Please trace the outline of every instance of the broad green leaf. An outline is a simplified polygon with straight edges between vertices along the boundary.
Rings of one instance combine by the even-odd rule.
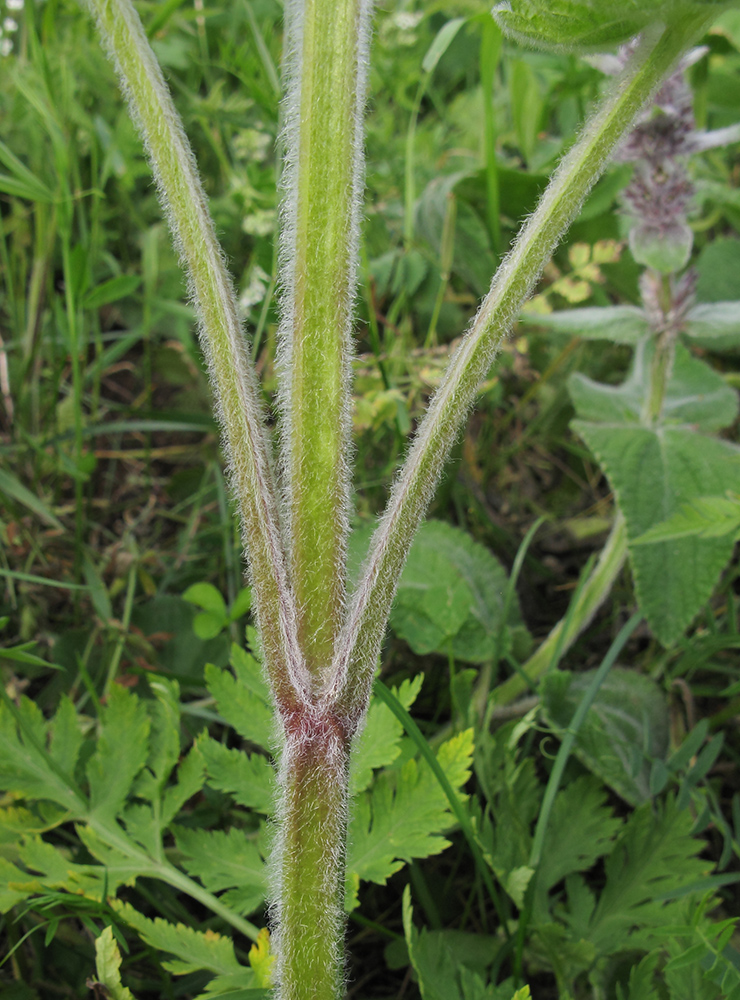
[[[267,889],[266,867],[254,840],[250,840],[244,830],[233,828],[227,831],[215,831],[175,827],[175,836],[177,847],[185,856],[183,866],[190,875],[198,877],[206,889],[214,893],[229,890],[222,900],[241,915],[250,914],[263,903]]]
[[[250,610],[252,603],[252,593],[250,587],[242,587],[233,603],[229,609],[229,620],[235,621],[242,617]]]
[[[360,878],[384,884],[389,876],[401,869],[406,861],[439,853],[450,844],[443,835],[454,823],[447,798],[428,766],[412,758],[402,768],[381,774],[368,791],[360,794],[354,801],[349,831],[348,880],[348,909],[356,904],[356,888]],[[473,746],[472,730],[466,730],[445,743],[438,749],[437,758],[453,788],[458,791],[469,779]]]
[[[702,842],[690,836],[694,821],[689,810],[678,811],[671,800],[656,814],[655,807],[649,802],[637,808],[627,822],[605,866],[606,883],[587,927],[576,926],[571,919],[573,933],[593,942],[599,954],[612,954],[630,947],[648,948],[662,926],[670,922],[681,903],[664,902],[660,897],[663,893],[694,882],[707,870],[707,862],[695,856],[704,848]]]
[[[614,667],[604,681],[575,740],[574,752],[585,765],[630,804],[636,805],[649,799],[651,763],[654,759],[665,760],[669,750],[669,718],[665,695],[651,679],[634,671]],[[545,677],[542,684],[542,696],[546,717],[556,732],[565,732],[594,673],[590,671],[576,674],[559,671]]]
[[[234,643],[231,649],[230,662],[235,675],[208,664],[205,670],[206,682],[210,693],[214,696],[219,713],[246,740],[269,751],[275,744],[275,729],[274,714],[270,694],[260,665],[255,658]]]
[[[210,786],[231,795],[237,803],[247,808],[269,815],[273,813],[276,790],[274,770],[266,758],[256,753],[249,755],[245,751],[229,748],[204,735],[199,738],[196,745],[205,762]]]
[[[90,788],[91,814],[111,820],[120,809],[127,797],[135,778],[147,760],[148,754],[150,724],[145,704],[120,684],[112,684],[107,704],[103,709],[100,734],[94,754],[88,762],[87,771]]]
[[[740,448],[720,439],[707,437],[687,428],[657,428],[589,423],[575,420],[573,426],[595,455],[609,480],[625,518],[629,543],[680,511],[683,505],[708,494],[722,495],[740,482]],[[720,574],[732,554],[733,540],[731,535],[713,538],[688,536],[650,545],[630,546],[630,557],[640,606],[657,638],[666,646],[676,641],[711,595]]]
[[[542,327],[555,333],[586,339],[601,339],[623,344],[635,345],[649,332],[649,325],[645,313],[635,306],[624,305],[604,307],[586,307],[579,309],[563,310],[545,314],[538,314],[523,312],[519,322],[529,326]]]
[[[699,359],[693,358],[686,348],[678,343],[672,373],[667,385],[661,424],[690,424],[703,431],[712,432],[722,429],[733,422],[738,412],[738,396],[713,369]],[[649,390],[650,370],[654,348],[647,338],[637,345],[629,375],[621,385],[613,386],[598,383],[577,372],[569,379],[568,386],[578,417],[583,420],[609,424],[638,424],[642,422]]]
[[[697,536],[705,538],[722,537],[731,534],[735,537],[740,529],[740,499],[732,499],[728,497],[701,497],[688,504],[684,504],[681,509],[665,521],[655,526],[634,540],[633,545],[651,544],[691,536]]]
[[[246,971],[237,962],[232,941],[228,938],[209,930],[202,934],[180,923],[172,924],[163,919],[148,920],[129,904],[116,900],[111,903],[122,920],[138,932],[141,938],[153,948],[172,954],[176,958],[164,961],[162,966],[177,976],[206,969],[220,975],[237,975]]]
[[[696,343],[713,351],[740,351],[740,301],[727,301],[727,302],[699,303],[690,310],[685,321],[684,334]]]
[[[130,990],[122,985],[120,975],[120,968],[122,960],[118,946],[113,935],[112,928],[108,925],[95,941],[97,981],[105,988],[105,995],[113,1000],[134,1000]]]
[[[658,226],[638,218],[634,219],[629,234],[629,245],[632,255],[637,263],[666,275],[672,274],[683,269],[689,260],[693,244],[693,231],[684,219],[662,220]]]
[[[370,703],[365,725],[353,749],[350,765],[350,794],[354,795],[368,788],[371,782],[373,770],[390,765],[401,753],[400,742],[403,735],[403,726],[384,703],[373,697]],[[417,674],[414,678],[404,681],[398,689],[393,689],[394,693],[407,711],[413,703],[419,692],[423,679],[423,674]]]
[[[589,51],[614,47],[626,42],[652,24],[680,19],[687,10],[715,2],[715,0],[694,0],[693,4],[685,0],[505,0],[494,5],[493,13],[498,25],[505,33],[523,44],[556,51]],[[721,0],[716,0],[715,6],[721,7]]]
[[[494,556],[462,530],[442,522],[428,521],[418,531],[400,580],[390,620],[391,627],[421,656],[435,651],[469,662],[481,662],[494,656],[504,608],[504,597],[508,584],[506,572]],[[513,599],[507,624],[508,639],[521,648],[528,646],[529,636],[522,622],[517,599]]]

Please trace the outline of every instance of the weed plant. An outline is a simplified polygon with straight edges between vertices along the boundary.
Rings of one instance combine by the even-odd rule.
[[[0,975],[7,996],[254,997],[420,996],[437,1000],[740,997],[733,897],[740,836],[735,749],[721,729],[736,714],[737,566],[731,561],[740,523],[737,375],[731,364],[740,342],[732,146],[739,139],[731,83],[740,59],[740,20],[727,3],[566,3],[567,15],[530,0],[484,11],[465,3],[380,11],[371,54],[369,1],[289,0],[285,12],[284,101],[278,130],[280,10],[267,0],[214,11],[173,2],[134,10],[128,0],[89,3],[144,143],[190,290],[187,307],[139,144],[84,14],[57,2],[25,7],[6,2],[0,180],[4,333],[0,353],[6,463],[0,472],[7,641],[0,721],[0,908],[8,946]],[[250,567],[245,589],[199,351],[208,369]],[[367,209],[363,209],[363,106],[368,85],[375,96],[368,128]],[[512,347],[503,342],[544,270],[544,279]],[[184,132],[193,134],[215,221]],[[281,202],[271,149],[281,145]],[[224,260],[242,269],[234,290]],[[361,355],[352,357],[357,306]],[[599,50],[590,64],[567,53]],[[569,224],[569,243],[547,264]],[[618,164],[593,188],[616,150]],[[461,473],[443,476],[451,453]],[[457,444],[473,402],[479,410]]]

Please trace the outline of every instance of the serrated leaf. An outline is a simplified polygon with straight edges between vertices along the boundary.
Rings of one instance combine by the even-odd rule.
[[[227,889],[237,889],[238,893],[227,893],[224,899],[241,915],[250,914],[263,903],[267,888],[266,867],[255,842],[247,837],[245,831],[233,828],[227,831],[212,831],[179,827],[174,830],[177,847],[186,857],[183,866],[190,875],[198,877],[206,889],[215,893]]]
[[[719,495],[736,486],[740,478],[740,448],[720,439],[707,437],[686,428],[656,428],[588,423],[576,420],[572,425],[596,456],[615,492],[626,521],[629,542],[643,535],[651,528],[669,519],[685,504],[709,493]],[[733,537],[727,535],[719,538],[688,536],[650,545],[630,546],[630,557],[640,606],[657,638],[666,646],[676,641],[711,595],[720,574],[732,553]]]
[[[61,699],[56,713],[49,726],[50,734],[49,752],[52,758],[66,775],[73,779],[75,768],[84,737],[76,709],[72,701],[65,694]]]
[[[722,537],[740,532],[740,499],[732,499],[728,497],[700,497],[687,504],[665,521],[658,524],[633,540],[633,545],[651,544],[691,536],[696,536],[704,538]]]
[[[130,990],[122,985],[119,971],[122,961],[119,949],[110,926],[104,929],[95,941],[97,981],[105,988],[107,996],[114,1000],[134,1000]]]
[[[179,923],[175,925],[161,918],[149,921],[129,904],[114,900],[111,904],[124,922],[138,932],[142,940],[154,948],[171,954],[176,957],[162,963],[164,967],[178,976],[207,969],[220,975],[239,975],[247,971],[237,963],[232,940],[209,930],[203,933]]]
[[[163,678],[150,678],[150,686],[157,700],[145,702],[150,719],[150,732],[149,751],[146,763],[146,768],[140,775],[136,785],[136,796],[147,798],[153,801],[158,798],[178,759],[180,751],[180,723],[179,686],[176,681],[169,681]]]
[[[55,767],[53,758],[45,748],[47,725],[36,704],[23,696],[17,709],[17,717],[5,702],[0,702],[0,785],[6,792],[14,792],[22,796],[51,800],[76,815],[85,809],[84,801],[72,785]],[[69,718],[68,709],[64,708],[57,738],[57,751],[61,757],[71,758],[74,748],[74,736],[68,732]]]
[[[450,844],[442,834],[455,823],[446,796],[428,766],[412,758],[401,769],[381,774],[369,791],[361,794],[355,800],[349,829],[348,876],[348,900],[353,898],[352,876],[382,884],[407,861],[440,853]],[[472,730],[466,730],[442,745],[436,756],[453,789],[459,790],[469,779],[473,749]]]
[[[674,365],[666,387],[661,424],[691,424],[697,429],[708,432],[720,430],[733,422],[738,412],[738,396],[712,368],[702,361],[693,357],[682,344],[677,344]],[[637,345],[628,376],[621,385],[613,386],[598,383],[579,373],[572,375],[567,384],[578,417],[582,420],[607,424],[639,425],[643,423],[644,411],[649,393],[650,371],[654,350],[651,340],[647,339]]]
[[[554,333],[593,340],[608,340],[614,343],[635,345],[649,332],[649,324],[644,311],[634,306],[624,305],[605,307],[589,307],[578,309],[556,311],[548,314],[522,314],[520,322],[529,326],[542,327]]]
[[[657,964],[661,956],[660,952],[655,952],[647,955],[631,970],[629,980],[626,1000],[659,1000],[659,996],[653,987],[654,975]]]
[[[150,723],[145,704],[121,685],[112,684],[108,703],[103,709],[101,721],[101,731],[94,754],[88,762],[87,771],[90,789],[91,815],[112,819],[120,809],[126,799],[135,778],[147,760]]]
[[[267,759],[256,753],[249,755],[244,751],[228,748],[205,735],[200,737],[196,744],[205,762],[211,786],[232,796],[237,803],[247,808],[269,815],[273,812],[276,789],[275,776],[272,766]]]
[[[505,570],[491,553],[462,530],[442,522],[428,521],[418,531],[400,580],[389,624],[420,656],[435,651],[453,655],[458,661],[481,662],[495,655],[508,581]],[[512,601],[507,626],[515,642],[528,643],[516,598]]]
[[[649,799],[651,762],[654,758],[665,759],[669,745],[669,718],[665,695],[651,679],[634,671],[614,667],[603,682],[574,742],[573,752],[585,765],[630,804],[636,805]],[[543,679],[542,694],[546,717],[556,731],[565,733],[595,671],[572,674],[559,670]]]
[[[163,830],[167,828],[177,814],[187,801],[199,792],[205,782],[205,760],[195,744],[179,766],[177,774],[177,782],[172,786],[165,789],[160,813],[160,821]]]
[[[566,876],[574,872],[587,871],[598,858],[610,853],[614,839],[621,828],[623,822],[615,817],[606,804],[606,792],[602,784],[587,775],[572,782],[557,795],[551,814],[543,850],[537,873],[537,893],[545,893]]]
[[[28,897],[31,891],[18,888],[11,888],[11,883],[16,887],[28,880],[28,876],[9,861],[0,856],[0,913],[4,914],[10,911],[15,905]]]
[[[269,751],[275,745],[275,724],[271,697],[260,665],[255,658],[234,643],[232,647],[230,662],[235,675],[207,663],[205,670],[206,685],[216,701],[217,709],[224,719],[246,740]]]
[[[352,751],[350,766],[350,794],[354,795],[366,789],[371,783],[373,770],[390,765],[400,754],[400,742],[403,735],[403,725],[384,703],[373,697],[370,704],[364,728]],[[398,689],[392,690],[405,709],[408,710],[418,695],[423,679],[423,674],[418,674],[411,679],[404,681]]]

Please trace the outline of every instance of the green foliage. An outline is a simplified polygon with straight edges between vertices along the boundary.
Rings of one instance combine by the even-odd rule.
[[[672,19],[685,18],[688,11],[706,5],[727,6],[726,0],[652,0],[644,3],[637,0],[622,2],[615,0],[559,0],[553,3],[546,0],[507,0],[493,8],[499,27],[518,41],[535,47],[551,49],[555,51],[586,51],[603,48],[612,48],[627,41],[648,27]]]

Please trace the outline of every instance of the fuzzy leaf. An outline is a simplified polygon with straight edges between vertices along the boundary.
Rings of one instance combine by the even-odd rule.
[[[720,495],[740,482],[740,448],[720,439],[707,437],[688,429],[631,427],[575,421],[573,426],[594,453],[612,485],[625,518],[630,543],[679,512],[683,505],[709,493]],[[733,537],[726,535],[714,538],[688,536],[650,545],[630,546],[630,557],[640,606],[657,638],[665,645],[675,642],[711,595],[720,573],[732,554]]]
[[[447,798],[429,768],[412,758],[402,768],[381,774],[370,790],[355,798],[349,832],[348,875],[382,884],[407,861],[440,853],[450,844],[441,834],[455,824]],[[437,755],[438,761],[454,789],[459,790],[469,779],[473,749],[472,730],[466,730],[441,745]],[[352,884],[348,888],[348,899],[353,899]]]
[[[255,842],[249,839],[245,831],[235,828],[225,831],[214,831],[176,827],[175,832],[176,846],[186,857],[183,866],[191,876],[198,877],[206,889],[215,893],[226,889],[238,891],[225,894],[224,899],[241,915],[251,913],[263,903],[267,887],[266,867]]]
[[[658,22],[669,23],[682,18],[687,10],[715,0],[695,0],[694,4],[682,0],[506,0],[496,4],[493,10],[494,18],[504,33],[527,45],[555,51],[575,51],[582,52],[614,47],[627,41],[647,27]],[[722,0],[716,0],[718,7]]]
[[[231,649],[230,663],[234,671],[234,676],[209,664],[205,667],[205,676],[208,689],[215,699],[219,713],[242,737],[252,743],[269,750],[275,745],[275,724],[271,697],[258,661],[235,643]]]
[[[96,970],[98,982],[105,988],[105,995],[113,1000],[134,1000],[130,990],[122,985],[119,971],[122,961],[119,949],[110,926],[107,926],[98,937],[95,942],[96,960]]]
[[[649,324],[644,311],[634,306],[626,305],[605,307],[585,307],[580,309],[562,310],[544,314],[528,314],[525,310],[519,321],[528,326],[542,327],[554,333],[592,340],[608,340],[614,343],[635,345],[649,332]]]
[[[727,302],[703,303],[695,305],[687,314],[684,332],[691,340],[712,351],[740,351],[740,302],[729,301]]]
[[[172,954],[175,958],[163,962],[163,966],[177,976],[205,969],[221,975],[247,973],[236,960],[232,940],[209,930],[201,933],[181,924],[172,924],[163,919],[148,920],[129,904],[115,900],[112,904],[122,920],[138,932],[141,938],[153,948]]]
[[[266,758],[256,753],[249,755],[244,751],[228,748],[205,735],[198,740],[196,745],[206,764],[210,786],[231,795],[238,804],[268,815],[273,812],[276,787],[273,768]]]
[[[131,788],[134,779],[146,762],[148,754],[148,740],[150,725],[145,704],[125,688],[113,683],[107,704],[103,709],[101,723],[102,727],[95,751],[87,766],[87,773],[90,786],[91,813],[106,818],[113,818],[121,808]]]
[[[699,430],[711,433],[730,425],[738,414],[738,395],[721,376],[705,363],[691,356],[686,348],[678,343],[671,377],[667,383],[661,425],[678,424],[690,424]],[[607,424],[640,425],[648,394],[653,347],[646,339],[636,348],[629,374],[621,385],[613,386],[597,383],[578,372],[569,378],[568,387],[578,417],[582,420]]]
[[[400,742],[404,732],[402,724],[384,703],[373,696],[368,712],[365,726],[352,752],[350,771],[350,794],[354,796],[368,788],[371,782],[373,770],[390,765],[401,753]],[[424,676],[418,673],[414,678],[404,681],[399,689],[393,688],[394,693],[405,709],[409,709],[418,695]]]
[[[669,747],[669,718],[665,695],[651,679],[636,672],[614,667],[605,679],[576,737],[573,750],[577,757],[593,772],[630,804],[636,805],[650,798],[650,776],[653,759],[665,760]],[[595,671],[572,674],[557,670],[543,680],[542,696],[547,719],[557,732],[565,733]]]
[[[735,537],[740,528],[740,498],[734,499],[727,497],[701,497],[687,504],[665,521],[656,525],[634,540],[632,544],[637,545],[668,541],[689,536],[697,536],[705,538],[720,537],[731,534]]]
[[[466,662],[481,662],[494,656],[502,620],[504,597],[508,584],[506,572],[496,558],[482,545],[476,542],[464,531],[442,522],[428,521],[421,525],[412,546],[398,588],[390,620],[391,627],[421,656],[436,651]],[[513,599],[507,624],[515,643],[528,644],[528,634],[522,622],[517,600]]]

